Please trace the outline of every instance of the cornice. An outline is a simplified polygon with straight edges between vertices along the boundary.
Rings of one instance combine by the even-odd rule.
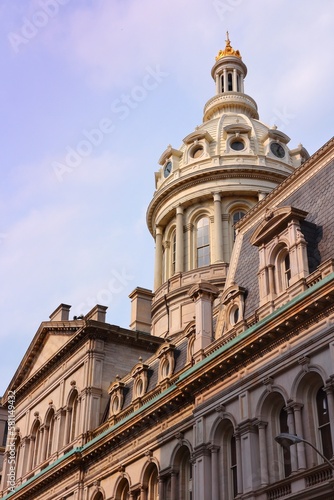
[[[175,180],[160,190],[156,192],[147,210],[147,224],[150,232],[154,236],[154,229],[153,224],[154,214],[162,205],[166,204],[171,197],[181,193],[186,189],[198,186],[204,182],[217,182],[218,180],[233,179],[253,179],[277,183],[281,183],[289,174],[277,170],[269,172],[267,168],[256,165],[239,165],[241,166],[223,167],[211,167],[195,173],[188,174]]]

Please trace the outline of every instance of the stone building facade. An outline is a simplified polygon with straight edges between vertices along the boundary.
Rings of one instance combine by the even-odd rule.
[[[9,406],[11,394],[15,394],[15,425],[13,442],[4,451],[1,486],[2,498],[8,500],[216,500],[333,499],[334,387],[334,144],[333,138],[311,157],[301,145],[294,149],[288,148],[289,136],[260,122],[255,101],[243,91],[247,68],[227,36],[226,47],[219,52],[212,70],[216,94],[205,105],[202,125],[185,137],[179,149],[168,147],[159,160],[160,168],[155,174],[156,190],[147,212],[147,224],[155,240],[154,291],[137,287],[130,295],[132,310],[129,330],[106,323],[106,308],[99,304],[82,318],[70,319],[70,306],[61,304],[39,328],[2,399],[2,412]],[[295,434],[306,440],[287,448],[274,440],[281,433]],[[14,484],[10,484],[12,457],[15,464]]]

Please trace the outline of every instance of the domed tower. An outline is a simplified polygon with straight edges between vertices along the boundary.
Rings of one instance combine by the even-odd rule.
[[[244,80],[247,74],[247,69],[238,50],[233,49],[227,32],[226,48],[219,51],[211,73],[215,83],[216,94],[205,104],[202,124],[184,138],[181,146],[177,150],[170,145],[162,154],[159,161],[160,169],[155,174],[156,190],[147,212],[147,224],[156,244],[155,257],[154,292],[152,307],[152,333],[158,336],[176,333],[184,329],[194,316],[194,306],[188,292],[196,283],[205,282],[215,286],[218,291],[223,290],[235,236],[234,225],[246,212],[288,176],[309,155],[301,145],[293,150],[288,149],[289,137],[275,127],[270,127],[259,121],[256,102],[244,92]]]

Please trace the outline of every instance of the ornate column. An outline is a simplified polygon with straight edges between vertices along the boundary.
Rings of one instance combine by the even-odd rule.
[[[158,478],[158,496],[159,500],[165,500],[165,495],[164,493],[165,489],[165,485],[164,478],[160,476]]]
[[[26,472],[30,472],[32,470],[33,466],[33,461],[34,449],[36,444],[36,440],[35,436],[31,435],[29,441],[29,448],[28,461],[28,465],[26,469]]]
[[[214,230],[215,236],[214,257],[213,262],[223,262],[223,235],[222,214],[221,197],[220,193],[214,193]]]
[[[303,436],[303,434],[301,412],[303,405],[298,403],[293,403],[292,406],[294,410],[295,424],[295,430],[297,435],[299,436]],[[305,445],[303,442],[297,444],[297,446],[298,470],[302,469],[306,469]]]
[[[211,454],[211,489],[212,499],[219,500],[219,466],[218,455],[219,447],[215,445],[210,446]]]
[[[294,419],[294,415],[293,408],[292,408],[289,403],[285,409],[287,412],[287,420],[289,431],[289,433],[293,434],[297,434],[296,432]],[[291,445],[290,447],[291,467],[291,471],[295,473],[298,469],[297,456],[297,450],[296,445]]]
[[[163,258],[162,235],[162,229],[161,225],[156,227],[155,242],[155,258],[154,281],[154,290],[155,290],[161,286],[162,282],[162,262]]]
[[[177,472],[174,470],[172,470],[171,473],[171,499],[169,500],[179,500],[179,498],[177,490]]]
[[[235,67],[233,70],[233,91],[237,92],[237,73]]]
[[[18,470],[19,477],[23,476],[27,473],[28,469],[29,459],[29,449],[30,445],[28,436],[25,436],[22,440],[21,452],[20,465],[20,470]]]
[[[276,292],[275,282],[274,271],[274,266],[270,264],[268,266],[268,273],[269,291],[267,291],[271,294],[277,293]]]
[[[226,67],[225,69],[224,67],[223,73],[224,89],[224,90],[222,91],[227,92],[228,88],[227,73]]]
[[[334,397],[333,390],[334,376],[331,377],[331,378],[327,380],[324,389],[326,392],[328,404],[329,418],[331,434],[332,444],[333,451],[334,449]],[[334,457],[334,452],[333,455]]]
[[[201,444],[196,447],[194,454],[194,461],[196,465],[194,468],[193,480],[195,484],[196,495],[195,496],[196,500],[210,500],[217,497],[211,495],[211,483],[210,458],[210,452],[206,444]]]
[[[43,462],[47,457],[47,452],[48,440],[49,432],[50,428],[49,425],[44,424],[41,428],[42,434],[41,445],[41,449],[39,458],[39,462]]]
[[[53,451],[57,451],[58,452],[64,445],[64,423],[66,416],[66,412],[64,408],[60,408],[55,414],[54,438],[54,440]]]
[[[229,220],[229,214],[222,214],[221,217],[222,221],[222,225],[223,237],[222,235],[223,241],[223,262],[229,262],[230,258],[230,241]]]
[[[236,448],[237,469],[237,493],[240,494],[243,492],[243,480],[242,461],[241,442],[241,438],[239,430],[235,432]]]
[[[260,476],[261,486],[266,486],[269,484],[268,465],[267,448],[266,439],[266,435],[265,430],[267,426],[267,422],[260,421],[256,424],[258,425],[259,441],[260,463]]]
[[[139,498],[141,500],[147,500],[147,489],[142,486],[140,489],[140,493]]]
[[[183,208],[180,204],[176,209],[176,255],[175,272],[177,273],[183,271],[184,252],[183,229]]]
[[[212,308],[214,300],[219,294],[219,289],[210,283],[206,282],[200,282],[200,283],[193,285],[188,292],[188,294],[195,303],[195,311],[196,333],[194,345],[194,357],[196,363],[204,358],[204,349],[212,342],[213,336]]]

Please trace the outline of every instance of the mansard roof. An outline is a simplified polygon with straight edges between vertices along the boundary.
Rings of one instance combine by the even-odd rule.
[[[288,210],[299,214],[301,221],[301,229],[307,242],[310,273],[315,271],[316,267],[333,257],[334,237],[334,137],[308,160],[298,168],[284,181],[253,208],[246,215],[237,225],[238,234],[235,245],[226,286],[233,282],[247,290],[247,297],[245,305],[245,317],[253,315],[259,305],[259,289],[258,280],[259,260],[258,249],[255,245],[261,242],[261,237],[266,233],[274,235],[274,228],[267,219],[268,211],[279,214],[284,218],[282,214]],[[294,207],[289,209],[285,207]]]

